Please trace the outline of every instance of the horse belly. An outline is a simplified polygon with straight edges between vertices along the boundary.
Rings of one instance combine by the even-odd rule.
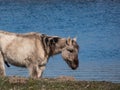
[[[25,58],[28,56],[24,57],[26,56],[17,52],[15,53],[8,51],[5,55],[4,59],[5,57],[5,61],[6,61],[11,64],[17,66],[22,67],[26,67],[26,63]]]
[[[29,40],[24,40],[24,39],[21,41],[16,41],[12,43],[10,43],[12,44],[8,46],[10,47],[6,47],[6,49],[4,53],[7,63],[8,62],[13,65],[22,67],[26,67],[26,66],[28,62],[27,63],[26,58],[30,57],[33,53],[34,51],[35,53],[35,49],[33,49],[35,45],[30,42]]]

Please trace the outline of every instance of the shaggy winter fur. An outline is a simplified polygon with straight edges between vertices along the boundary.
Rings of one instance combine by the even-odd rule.
[[[38,78],[41,77],[46,65],[48,61],[49,57],[62,52],[62,56],[68,64],[72,69],[76,69],[78,66],[78,50],[79,48],[77,44],[75,39],[73,40],[69,38],[69,39],[62,38],[55,36],[50,36],[43,34],[31,32],[31,33],[24,34],[20,34],[12,33],[4,31],[0,31],[0,75],[5,76],[5,69],[4,62],[8,67],[10,63],[11,64],[16,66],[29,68],[28,69],[30,73],[30,76],[34,78]]]

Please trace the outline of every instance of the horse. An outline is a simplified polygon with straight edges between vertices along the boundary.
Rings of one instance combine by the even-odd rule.
[[[6,76],[5,69],[5,63],[8,67],[10,66],[9,64],[20,67],[24,67],[28,69],[29,71],[29,76],[32,78],[41,78],[42,76],[42,74],[45,69],[47,63],[50,57],[54,55],[59,54],[61,53],[62,57],[66,63],[67,63],[70,68],[74,70],[78,68],[79,64],[78,56],[79,50],[79,46],[76,41],[76,38],[63,38],[56,36],[51,36],[44,34],[43,34],[36,32],[32,32],[20,34],[11,32],[5,31],[0,30],[0,76]]]

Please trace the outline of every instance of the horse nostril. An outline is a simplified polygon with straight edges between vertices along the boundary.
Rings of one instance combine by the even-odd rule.
[[[74,51],[72,50],[67,50],[71,53]]]

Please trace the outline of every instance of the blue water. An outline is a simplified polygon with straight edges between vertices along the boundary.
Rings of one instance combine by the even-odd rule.
[[[69,68],[62,58],[61,55],[58,55],[51,57],[48,63],[45,71],[43,75],[43,77],[57,77],[62,75],[67,76],[72,76],[76,78],[77,80],[100,81],[104,81],[119,82],[120,84],[120,1],[118,0],[0,0],[0,29],[18,33],[32,32],[31,31],[44,33],[50,35],[56,35],[62,37],[77,37],[77,41],[80,46],[80,50],[79,57],[80,65],[78,69],[74,71]],[[23,76],[28,76],[28,72],[27,69],[11,66],[10,68],[6,67],[6,72],[8,76],[14,75]]]

